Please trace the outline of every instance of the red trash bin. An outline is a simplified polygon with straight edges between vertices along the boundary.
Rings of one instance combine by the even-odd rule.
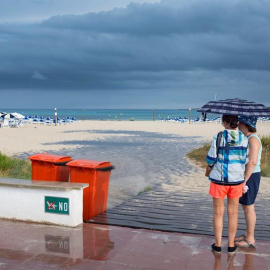
[[[39,153],[41,154],[36,154],[29,157],[31,161],[32,165],[32,180],[40,180],[53,181],[68,182],[69,180],[69,169],[66,165],[66,163],[72,160],[70,156],[64,156],[54,155],[46,153]]]
[[[104,162],[100,161],[88,160],[80,159],[82,160],[74,160],[66,164],[70,169],[70,182],[83,183],[88,183],[90,187],[83,189],[83,220],[86,221],[95,216],[105,211],[106,211],[109,185],[109,181],[111,170],[115,168],[110,162]]]

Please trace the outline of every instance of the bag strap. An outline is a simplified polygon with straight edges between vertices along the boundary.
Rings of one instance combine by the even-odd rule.
[[[220,145],[222,137],[223,132],[221,131],[220,131],[217,136],[216,145],[216,155],[218,158],[218,152]]]
[[[220,145],[223,132],[222,131],[218,133],[216,141],[216,155],[217,157],[215,162],[211,167],[210,165],[211,169],[217,161],[218,156],[218,152]]]

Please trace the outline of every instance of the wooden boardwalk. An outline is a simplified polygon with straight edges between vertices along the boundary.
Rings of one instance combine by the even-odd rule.
[[[154,230],[198,234],[213,235],[212,214],[212,200],[209,195],[184,191],[166,192],[160,187],[156,187],[155,189],[132,198],[88,221],[90,223],[113,225],[135,228],[142,228]],[[269,206],[270,200],[258,198],[256,203],[257,221],[256,229],[255,233],[256,239],[270,240],[270,223]],[[245,228],[244,214],[241,208],[239,214],[238,234],[242,233]],[[224,218],[224,231],[223,235],[227,237],[227,216],[225,213]]]

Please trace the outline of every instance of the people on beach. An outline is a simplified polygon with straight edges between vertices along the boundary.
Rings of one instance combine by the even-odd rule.
[[[202,116],[201,117],[202,121],[206,121],[207,115],[207,113],[203,112],[202,111]]]
[[[243,191],[244,195],[240,198],[239,203],[241,204],[245,214],[246,226],[246,230],[245,234],[235,238],[235,245],[239,247],[250,248],[255,248],[255,239],[254,234],[256,222],[256,214],[254,205],[256,197],[258,193],[260,183],[261,173],[260,164],[262,149],[262,145],[260,139],[256,133],[256,127],[257,117],[244,117],[239,117],[239,130],[248,138],[249,152],[249,160],[246,166],[244,184],[248,187],[247,192]]]
[[[212,168],[209,176],[210,184],[209,194],[213,197],[213,224],[215,236],[215,242],[212,246],[212,250],[219,253],[221,252],[222,240],[224,205],[224,199],[227,195],[228,231],[228,253],[235,253],[237,247],[234,242],[237,230],[238,222],[238,212],[239,198],[242,196],[244,179],[245,165],[247,161],[247,155],[248,139],[243,133],[237,130],[238,124],[238,117],[230,115],[222,115],[222,123],[225,129],[223,130],[219,145],[217,145],[218,134],[214,136],[211,146],[206,159],[208,165],[213,167]]]

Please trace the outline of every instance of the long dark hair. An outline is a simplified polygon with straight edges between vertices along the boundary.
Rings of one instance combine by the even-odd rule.
[[[232,115],[223,115],[222,118],[222,122],[225,122],[229,124],[232,129],[233,127],[233,129],[238,127],[238,116]]]
[[[257,129],[250,126],[245,123],[241,122],[242,123],[245,125],[249,132],[253,133],[257,132]]]

